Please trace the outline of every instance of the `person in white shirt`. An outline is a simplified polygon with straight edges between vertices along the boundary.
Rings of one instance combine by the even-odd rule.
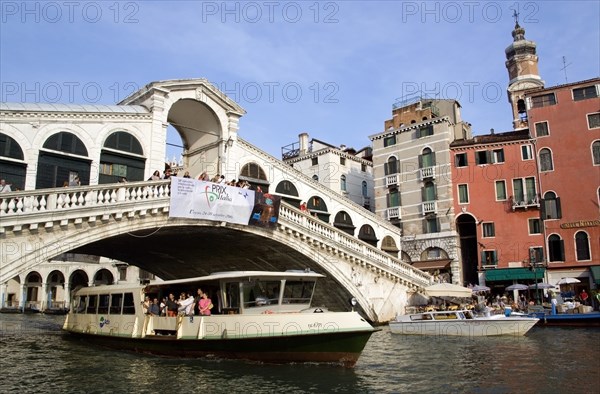
[[[193,316],[194,312],[194,297],[190,294],[188,293],[186,299],[178,301],[179,305],[178,312],[183,313],[187,316]]]
[[[0,193],[7,193],[12,191],[11,187],[8,183],[7,185],[5,179],[0,179]]]

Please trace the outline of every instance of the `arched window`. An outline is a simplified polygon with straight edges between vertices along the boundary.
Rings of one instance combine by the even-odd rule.
[[[11,137],[3,133],[0,133],[0,157],[4,157],[11,158],[19,160],[24,160],[24,155],[22,150],[19,144]]]
[[[345,175],[341,175],[340,178],[340,187],[341,191],[347,191],[346,177]]]
[[[240,172],[240,178],[244,177],[249,178],[255,180],[267,180],[266,174],[262,168],[256,163],[251,162],[243,166]]]
[[[264,193],[268,192],[269,183],[268,183],[265,171],[257,163],[251,162],[243,166],[240,171],[239,179],[242,180],[248,181],[253,188],[259,185]]]
[[[87,157],[88,153],[86,148],[83,142],[75,135],[69,132],[60,132],[53,135],[47,139],[43,145],[43,148],[77,155]]]
[[[562,218],[560,199],[554,192],[549,191],[545,193],[542,203],[542,211],[541,215],[543,220],[554,219],[558,219]]]
[[[550,262],[554,262],[556,261],[560,262],[565,261],[564,252],[564,242],[558,234],[553,234],[548,237],[548,257]]]
[[[330,215],[327,210],[328,210],[327,206],[324,200],[318,196],[314,196],[309,199],[307,203],[307,207],[311,215],[315,215],[321,220],[329,224],[329,217]]]
[[[391,156],[388,160],[386,164],[384,169],[385,173],[385,175],[389,175],[398,173],[397,160],[395,156]]]
[[[377,246],[378,239],[377,238],[374,230],[370,225],[366,224],[360,228],[360,230],[358,236],[359,239],[375,247]]]
[[[78,183],[82,185],[88,185],[90,178],[91,160],[87,158],[88,152],[84,144],[76,135],[69,132],[58,132],[47,139],[39,153],[36,181],[36,189],[60,187],[66,184],[71,184],[78,178]]]
[[[351,235],[354,235],[355,226],[354,226],[351,218],[349,214],[344,211],[340,211],[335,215],[333,226]]]
[[[435,153],[429,148],[424,148],[421,155],[419,157],[419,168],[426,168],[431,167],[435,165]]]
[[[279,183],[276,188],[275,192],[282,195],[282,199],[286,202],[295,207],[298,208],[300,207],[300,200],[298,191],[294,184],[291,181],[285,180]]]
[[[381,249],[387,253],[395,257],[399,256],[398,255],[399,250],[394,239],[390,236],[385,236],[382,241],[381,245]]]
[[[545,148],[540,151],[539,155],[540,165],[540,171],[549,171],[553,170],[553,168],[552,155],[550,150],[546,148]]]
[[[288,195],[297,197],[299,195],[297,189],[293,183],[287,180],[285,180],[280,182],[277,186],[275,191],[276,193]]]
[[[422,189],[422,201],[426,202],[429,201],[435,201],[437,197],[436,188],[434,183],[430,181],[426,182],[425,182],[424,186]]]
[[[576,260],[579,261],[585,261],[590,260],[590,248],[588,235],[585,231],[580,231],[575,234],[575,238]]]
[[[593,164],[596,165],[600,165],[600,141],[594,141],[592,145]]]
[[[11,185],[12,191],[23,190],[25,186],[25,181],[27,169],[27,163],[24,162],[24,156],[23,151],[17,141],[11,137],[3,133],[0,133],[0,179],[6,179],[7,184]],[[13,159],[11,160],[3,160],[3,158]],[[15,162],[16,159],[20,162]]]
[[[105,141],[100,157],[99,180],[99,184],[115,183],[119,182],[123,177],[128,181],[139,181],[144,180],[145,166],[145,160],[142,147],[140,143],[134,136],[127,132],[123,131],[118,131],[109,135]]]

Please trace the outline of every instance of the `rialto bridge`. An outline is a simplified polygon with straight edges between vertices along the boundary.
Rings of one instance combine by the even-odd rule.
[[[8,147],[0,158],[0,163],[22,180],[21,191],[0,194],[0,296],[4,304],[9,281],[19,283],[23,295],[31,285],[40,287],[43,300],[51,287],[60,286],[66,296],[75,285],[73,277],[58,266],[48,265],[66,254],[101,256],[141,268],[163,279],[197,276],[225,270],[267,270],[310,269],[327,275],[327,281],[321,283],[317,301],[337,309],[347,308],[348,298],[355,297],[366,316],[374,322],[387,322],[403,309],[413,294],[418,293],[432,281],[431,276],[399,260],[400,236],[398,229],[365,209],[238,137],[238,121],[245,111],[204,79],[168,81],[153,83],[115,106],[17,104],[3,103],[0,107],[0,133]],[[205,220],[169,217],[170,199],[170,180],[146,181],[156,169],[164,168],[166,129],[169,124],[179,132],[185,146],[183,167],[196,179],[202,172],[223,174],[226,179],[243,179],[282,198],[278,222],[274,229]],[[80,178],[82,186],[59,187],[66,176],[70,181],[74,173]],[[300,201],[311,201],[315,217],[298,210]],[[118,282],[116,266],[112,272],[95,272]],[[126,174],[128,183],[115,182]]]

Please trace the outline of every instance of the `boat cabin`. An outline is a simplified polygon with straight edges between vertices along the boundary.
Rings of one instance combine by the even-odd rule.
[[[177,300],[181,294],[190,294],[195,297],[199,289],[208,294],[213,304],[212,314],[252,314],[294,312],[300,312],[310,307],[315,289],[317,279],[324,275],[306,271],[265,272],[237,271],[233,272],[216,273],[203,277],[160,282],[137,286],[126,286],[114,285],[83,288],[76,291],[72,309],[72,314],[123,315],[133,315],[141,312],[142,304],[145,298],[162,300],[172,293]]]

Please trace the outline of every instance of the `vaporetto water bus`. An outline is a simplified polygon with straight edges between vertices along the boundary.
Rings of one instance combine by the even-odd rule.
[[[80,288],[73,293],[72,307],[67,316],[63,328],[71,334],[109,347],[166,356],[185,357],[214,357],[253,360],[272,363],[304,362],[337,363],[350,367],[355,364],[371,335],[376,330],[357,311],[335,312],[311,305],[317,280],[324,275],[309,271],[265,272],[260,271],[219,272],[203,277],[134,285],[108,285]],[[175,317],[147,314],[143,304],[146,297],[160,300],[172,293],[176,296],[183,292],[197,295],[198,289],[208,294],[213,306],[210,316],[200,315],[191,316],[180,313]]]

